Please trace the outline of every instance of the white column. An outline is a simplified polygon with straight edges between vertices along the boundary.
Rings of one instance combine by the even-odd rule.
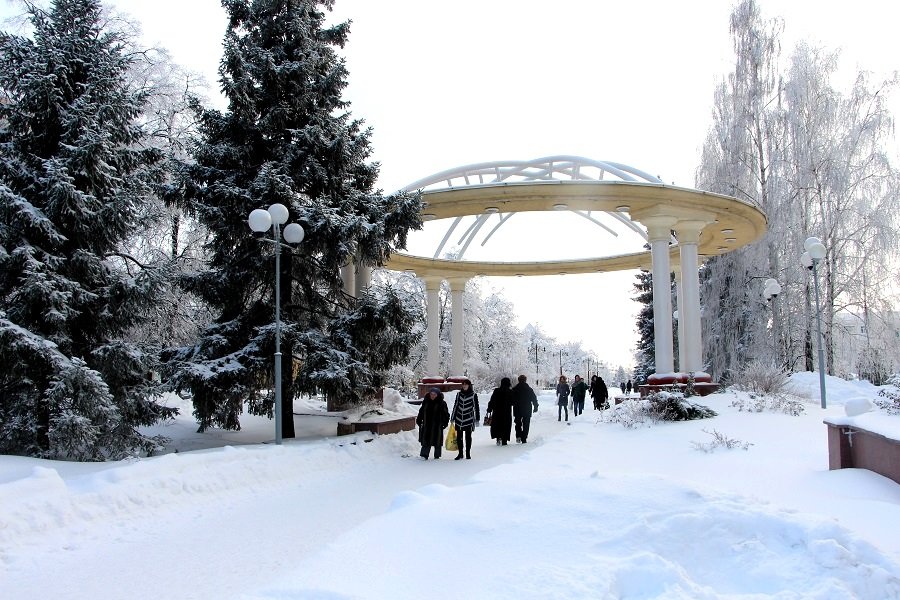
[[[441,279],[437,277],[424,277],[426,292],[426,316],[427,376],[438,376],[440,364],[439,315],[440,311],[439,302],[439,292]]]
[[[701,372],[703,367],[700,319],[698,244],[701,232],[706,223],[702,221],[689,220],[678,222],[676,226],[676,234],[678,238],[682,279],[683,310],[679,309],[679,318],[684,322],[684,331],[685,362],[680,369],[685,372]]]
[[[685,371],[686,360],[685,356],[685,345],[684,320],[681,314],[684,306],[682,273],[679,265],[674,268],[675,274],[676,296],[677,309],[679,316],[676,323],[678,334],[678,365],[680,371]]]
[[[651,248],[654,327],[655,337],[655,365],[657,374],[666,374],[674,371],[670,275],[669,246],[672,226],[677,222],[675,218],[661,215],[646,217],[640,220],[647,228]]]
[[[349,295],[355,297],[356,295],[356,289],[355,266],[352,259],[348,259],[348,263],[340,268],[340,272],[343,284],[344,291]]]
[[[464,363],[464,308],[463,303],[465,286],[468,281],[467,277],[448,279],[451,291],[452,308],[451,345],[451,363],[450,376],[462,376],[465,370]]]
[[[357,294],[362,294],[363,291],[368,288],[371,282],[371,268],[361,263],[358,262],[354,264],[356,269],[355,278],[355,290]]]

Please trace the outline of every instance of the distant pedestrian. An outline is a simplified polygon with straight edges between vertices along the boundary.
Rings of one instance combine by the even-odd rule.
[[[538,404],[537,397],[534,391],[527,383],[527,377],[524,375],[519,375],[517,385],[512,388],[513,396],[513,412],[515,420],[516,440],[521,443],[527,443],[532,412],[538,412]]]
[[[632,381],[629,379],[626,384],[626,392],[627,394],[631,394],[633,388],[632,385]]]
[[[505,376],[501,381],[500,387],[494,389],[487,407],[487,413],[491,419],[490,432],[492,439],[495,439],[497,445],[507,445],[510,439],[512,424],[513,393],[511,386],[511,380]]]
[[[575,381],[572,386],[571,392],[573,403],[574,416],[578,416],[583,413],[585,398],[587,391],[587,385],[579,375],[575,375]]]
[[[560,375],[556,389],[558,412],[558,421],[561,421],[563,412],[565,409],[565,420],[568,421],[568,398],[570,394],[570,388],[565,375]]]
[[[458,448],[458,455],[455,460],[463,459],[463,442],[465,438],[465,459],[471,459],[472,436],[475,426],[480,423],[480,408],[477,394],[474,391],[470,380],[466,379],[461,382],[462,389],[458,392],[451,417],[455,425]]]
[[[424,398],[416,419],[416,423],[419,427],[419,439],[421,446],[420,456],[427,460],[432,446],[434,447],[434,459],[440,459],[443,443],[443,430],[449,425],[449,411],[442,392],[436,387],[432,387]]]
[[[620,382],[620,386],[621,392],[623,395],[626,393],[626,386],[625,382]]]

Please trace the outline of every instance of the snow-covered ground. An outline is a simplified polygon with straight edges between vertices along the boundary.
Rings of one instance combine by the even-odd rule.
[[[296,406],[299,439],[274,446],[272,420],[244,418],[244,431],[196,433],[188,405],[179,421],[164,428],[178,453],[120,463],[76,464],[0,456],[0,599],[211,598],[308,599],[454,597],[469,598],[900,599],[900,485],[871,472],[853,469],[828,471],[825,417],[841,417],[847,400],[876,397],[877,389],[866,383],[828,379],[828,409],[820,409],[816,374],[797,374],[791,382],[806,399],[804,415],[740,412],[730,404],[745,395],[724,392],[699,400],[720,414],[712,419],[625,429],[589,409],[569,426],[558,421],[552,396],[544,394],[527,445],[494,446],[485,427],[477,430],[472,460],[420,460],[415,434],[334,437],[338,417],[323,415],[319,405]],[[716,433],[738,443],[735,449],[697,450]]]

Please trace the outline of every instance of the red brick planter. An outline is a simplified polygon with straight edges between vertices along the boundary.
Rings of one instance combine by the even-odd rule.
[[[871,470],[900,484],[900,441],[889,438],[854,425],[845,425],[825,421],[828,433],[829,469],[856,468]]]

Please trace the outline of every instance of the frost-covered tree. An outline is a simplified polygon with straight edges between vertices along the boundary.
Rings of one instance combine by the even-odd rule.
[[[153,385],[147,375],[155,368],[154,354],[122,337],[145,318],[166,278],[164,269],[149,269],[125,252],[127,239],[138,226],[137,217],[149,193],[148,180],[159,154],[144,145],[145,137],[139,122],[144,98],[126,83],[131,59],[122,51],[128,44],[120,32],[102,27],[100,3],[95,0],[56,0],[47,12],[29,4],[31,36],[0,33],[0,342],[0,452],[44,457],[101,460],[152,450],[159,441],[141,434],[138,428],[170,417],[174,411],[153,401]]]
[[[778,250],[786,222],[781,206],[784,201],[784,179],[779,170],[782,162],[783,144],[778,62],[782,24],[777,20],[763,20],[756,0],[742,0],[731,13],[730,29],[735,55],[735,68],[715,91],[713,123],[704,146],[696,184],[698,188],[731,195],[758,206],[769,215],[769,229],[764,240],[752,246],[709,259],[702,272],[701,291],[704,314],[702,325],[705,369],[715,378],[726,377],[749,359],[766,352],[767,305],[761,301],[760,287],[763,279],[779,274],[781,254]]]
[[[892,139],[893,120],[886,107],[886,97],[897,83],[896,75],[879,82],[861,71],[847,93],[832,85],[839,54],[799,43],[785,69],[779,64],[781,22],[763,19],[755,0],[743,0],[731,15],[731,31],[735,52],[735,69],[716,91],[713,125],[703,149],[702,162],[697,172],[697,187],[734,196],[759,206],[769,216],[766,237],[751,246],[708,260],[702,274],[704,356],[714,377],[726,377],[754,358],[791,368],[814,369],[816,330],[812,278],[798,263],[806,237],[818,236],[829,252],[819,266],[827,370],[833,372],[835,314],[844,310],[863,315],[889,312],[898,246],[898,174],[885,151]],[[759,290],[767,277],[779,278],[783,290],[776,302],[765,303]]]
[[[498,385],[502,377],[514,377],[525,361],[526,354],[522,349],[523,330],[515,325],[516,317],[514,305],[502,295],[495,292],[482,296],[477,282],[469,282],[467,296],[467,311],[465,327],[466,357],[466,373],[479,389],[490,389]]]
[[[408,229],[420,226],[418,196],[403,194],[387,197],[374,190],[379,165],[370,162],[369,131],[350,115],[342,96],[348,73],[336,50],[348,40],[349,24],[326,25],[324,11],[332,7],[332,0],[222,0],[228,19],[219,83],[228,103],[227,111],[202,111],[199,142],[186,178],[185,196],[210,234],[210,267],[183,278],[183,285],[216,310],[216,317],[196,344],[178,348],[171,355],[175,386],[190,388],[200,429],[213,425],[237,430],[244,404],[253,414],[273,414],[273,397],[259,391],[272,388],[274,336],[274,263],[272,246],[252,236],[246,223],[250,210],[283,203],[307,234],[299,248],[282,253],[280,274],[283,328],[283,436],[293,437],[292,401],[296,394],[320,392],[339,404],[367,397],[380,385],[380,371],[406,359],[414,340],[414,316],[391,287],[355,298],[343,293],[339,270],[350,258],[367,267],[380,266],[394,250],[405,246]]]
[[[886,98],[897,83],[896,74],[884,81],[875,81],[867,72],[858,72],[851,89],[845,92],[834,87],[832,80],[838,66],[838,53],[799,44],[791,58],[785,90],[789,139],[790,184],[796,203],[794,235],[785,239],[793,252],[801,253],[804,239],[810,234],[821,238],[828,252],[818,269],[822,291],[824,342],[828,371],[833,372],[835,314],[844,309],[863,315],[872,308],[889,309],[889,295],[896,281],[894,270],[900,240],[896,234],[900,217],[900,179],[886,149],[893,140],[894,121],[887,108]],[[805,282],[804,297],[809,298],[810,277],[797,277]],[[811,317],[804,321],[805,333],[813,329]],[[812,344],[806,344],[808,362],[811,362]]]
[[[185,202],[180,175],[190,162],[189,150],[197,135],[198,118],[192,106],[206,88],[205,80],[174,63],[167,51],[161,48],[135,49],[129,75],[130,83],[148,97],[142,112],[142,120],[147,136],[146,143],[160,152],[159,176],[155,178],[154,195],[142,208],[139,217],[141,226],[130,239],[129,252],[146,264],[168,264],[176,279],[180,273],[195,271],[206,259],[203,246],[208,234],[191,212],[191,206]],[[188,343],[196,339],[199,331],[212,320],[208,308],[199,298],[176,285],[169,285],[155,309],[149,324],[133,329],[129,338],[154,343],[162,347]]]

